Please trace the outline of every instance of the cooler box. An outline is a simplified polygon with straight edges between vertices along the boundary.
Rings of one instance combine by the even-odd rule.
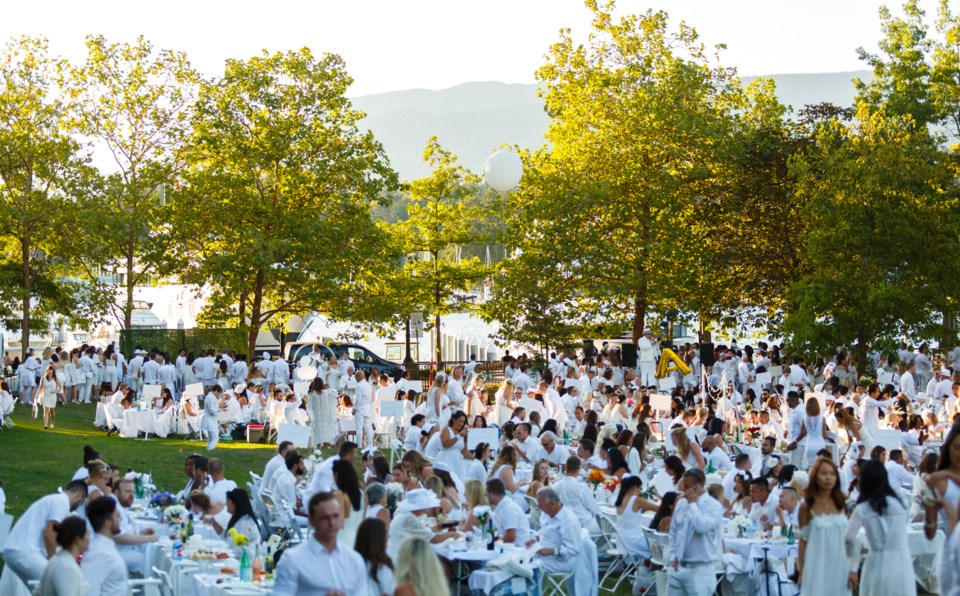
[[[251,424],[246,427],[246,441],[249,443],[263,443],[265,439],[264,425],[260,424]]]

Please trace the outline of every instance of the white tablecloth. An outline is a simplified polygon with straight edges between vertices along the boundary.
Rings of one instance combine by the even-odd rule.
[[[354,418],[339,418],[337,421],[337,431],[338,435],[353,433],[355,433],[356,430]]]
[[[132,409],[128,409],[123,412],[124,424],[123,429],[125,436],[135,437],[140,433],[144,433],[155,434],[154,418],[153,411],[149,410],[140,411]]]
[[[265,582],[261,585],[241,583],[235,575],[199,573],[193,576],[193,591],[196,596],[233,596],[261,594],[267,594],[271,593],[272,581]]]

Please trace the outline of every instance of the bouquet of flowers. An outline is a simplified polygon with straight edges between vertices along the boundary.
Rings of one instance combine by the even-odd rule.
[[[867,387],[874,382],[874,380],[867,376],[863,376],[865,377],[861,377],[858,381],[858,385],[865,388]]]
[[[166,507],[163,511],[164,519],[175,521],[173,522],[178,522],[188,514],[187,509],[181,505],[173,505]]]
[[[668,457],[668,453],[665,445],[661,443],[659,446],[654,449],[652,453],[656,459],[664,460]]]
[[[392,515],[395,513],[398,502],[406,490],[401,483],[395,482],[390,482],[385,485],[387,496],[387,508]]]
[[[587,475],[587,481],[591,483],[595,490],[600,483],[604,482],[605,476],[602,470],[594,468]]]
[[[731,520],[731,524],[732,528],[736,529],[738,537],[743,537],[752,527],[752,522],[746,517],[742,515],[739,515]]]
[[[486,526],[488,522],[492,520],[492,509],[488,506],[479,505],[473,508],[472,513],[474,516],[482,526]]]
[[[612,476],[607,478],[603,482],[604,488],[608,491],[612,493],[616,491],[620,485],[620,481],[616,476]]]
[[[172,495],[168,492],[161,492],[155,494],[151,500],[151,505],[161,508],[165,508],[175,503],[175,500]]]
[[[231,528],[228,532],[228,536],[232,541],[234,545],[240,547],[244,546],[248,544],[249,540],[246,535],[237,531],[236,528]]]
[[[751,426],[746,429],[750,438],[756,440],[760,438],[760,426]]]

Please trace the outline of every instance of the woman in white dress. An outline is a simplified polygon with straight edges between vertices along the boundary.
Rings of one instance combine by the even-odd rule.
[[[850,566],[846,558],[845,539],[848,523],[844,496],[841,490],[839,472],[831,459],[819,458],[813,466],[805,496],[799,511],[799,554],[797,564],[800,575],[801,596],[848,595],[857,584],[856,566]]]
[[[427,394],[425,415],[428,422],[445,426],[450,416],[448,409],[449,399],[447,395],[447,377],[439,374]]]
[[[956,509],[960,507],[960,424],[955,424],[945,438],[941,447],[937,470],[926,477],[927,485],[934,490],[938,498],[925,500],[924,532],[928,540],[933,540],[938,529],[937,517],[947,530],[949,539],[945,541],[940,554],[940,563],[938,573],[941,594],[953,594],[948,588],[960,589],[960,574],[957,570],[957,561],[954,557],[958,554],[955,543],[957,531],[953,531],[953,537],[948,530],[956,524]],[[953,505],[953,511],[947,508],[948,503]]]
[[[787,451],[792,451],[797,448],[797,444],[806,437],[806,461],[808,466],[815,462],[817,452],[824,448],[826,444],[827,434],[826,425],[822,416],[818,399],[811,397],[806,402],[805,409],[806,415],[803,419],[800,432],[796,439],[787,446]]]
[[[513,400],[514,394],[514,386],[511,379],[506,379],[495,394],[495,400],[493,416],[492,418],[498,426],[502,426],[512,417],[514,408],[517,406]]]
[[[335,357],[331,356],[328,360],[326,374],[326,383],[327,387],[331,388],[335,391],[339,389],[342,371],[339,365],[339,361]]]
[[[227,491],[225,509],[230,515],[230,520],[222,532],[225,537],[231,529],[236,529],[238,533],[246,536],[251,546],[256,547],[261,542],[262,536],[261,530],[257,521],[257,517],[253,509],[250,499],[245,490],[238,488]]]
[[[199,430],[200,422],[200,410],[197,396],[192,396],[188,398],[181,400],[179,414],[179,424],[178,433],[185,435],[190,433],[191,429],[195,431]]]
[[[374,596],[392,596],[396,589],[392,563],[386,552],[387,538],[387,532],[389,525],[389,517],[386,523],[379,519],[367,519],[362,522],[354,545],[348,545],[357,551],[364,558],[367,574],[368,593]]]
[[[517,482],[515,476],[517,460],[516,452],[514,447],[510,445],[504,445],[500,450],[493,466],[493,469],[490,475],[490,479],[499,479],[504,483],[507,494],[517,502],[525,512],[529,512],[529,505],[525,499],[521,483]]]
[[[89,592],[90,586],[85,580],[77,560],[89,547],[91,537],[85,520],[75,515],[70,515],[54,526],[57,545],[62,548],[49,560],[34,594],[42,596],[84,596]]]
[[[53,354],[51,357],[51,365],[54,369],[56,378],[60,385],[57,391],[57,396],[58,400],[62,405],[66,405],[65,386],[66,376],[63,370],[63,362],[57,354]]]
[[[464,459],[472,459],[473,455],[466,449],[466,439],[468,430],[466,413],[458,410],[450,417],[449,423],[441,431],[440,437],[441,447],[436,461],[445,463],[457,477],[463,478]]]
[[[858,533],[861,527],[865,528],[869,550],[860,575],[859,595],[864,596],[882,596],[888,594],[915,596],[917,592],[912,560],[906,539],[909,511],[890,485],[885,467],[879,460],[870,460],[863,465],[860,472],[860,492],[858,503],[851,516],[845,539],[848,556],[851,560],[853,570],[859,560],[861,545]]]
[[[655,504],[647,501],[641,497],[642,485],[641,479],[633,475],[623,479],[615,503],[617,514],[617,527],[622,530],[618,534],[619,541],[630,554],[645,559],[650,558],[649,546],[643,532],[639,529],[650,525],[642,519],[647,512],[656,512],[659,507]]]
[[[311,415],[311,423],[313,430],[314,443],[318,446],[332,446],[336,439],[337,429],[337,415],[338,397],[336,392],[327,387],[321,379],[318,377],[312,382],[308,396],[308,403]]]
[[[154,427],[155,433],[158,437],[165,438],[173,431],[175,410],[174,409],[174,402],[169,392],[169,389],[164,388],[165,395],[161,405],[154,414]]]
[[[333,473],[337,499],[341,506],[343,518],[343,524],[337,540],[351,546],[355,543],[359,525],[363,520],[366,512],[365,495],[361,488],[357,472],[351,463],[344,460],[339,460],[333,463]]]
[[[57,403],[57,394],[62,391],[60,383],[56,378],[55,371],[52,365],[48,365],[45,370],[38,386],[35,398],[35,403],[39,402],[43,409],[43,414],[44,428],[54,428],[55,416],[55,411]]]
[[[75,350],[64,356],[63,361],[64,383],[64,391],[65,397],[68,402],[76,403],[76,388],[78,383],[77,368],[75,362]]]
[[[676,455],[680,458],[685,468],[689,469],[694,468],[704,471],[706,467],[705,459],[700,445],[690,440],[685,427],[679,427],[672,430],[670,435],[676,451]]]

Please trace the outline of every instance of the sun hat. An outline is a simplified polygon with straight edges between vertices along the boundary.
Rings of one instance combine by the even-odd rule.
[[[237,384],[234,388],[234,393],[240,394],[246,391],[246,387],[244,384],[240,383],[241,384]]]
[[[438,462],[433,463],[432,468],[436,471],[443,471],[448,473],[452,472],[451,468],[444,462],[440,461],[436,461]]]
[[[440,507],[440,501],[436,494],[429,490],[425,489],[414,489],[406,493],[403,500],[397,506],[397,511],[414,512],[433,508]]]

